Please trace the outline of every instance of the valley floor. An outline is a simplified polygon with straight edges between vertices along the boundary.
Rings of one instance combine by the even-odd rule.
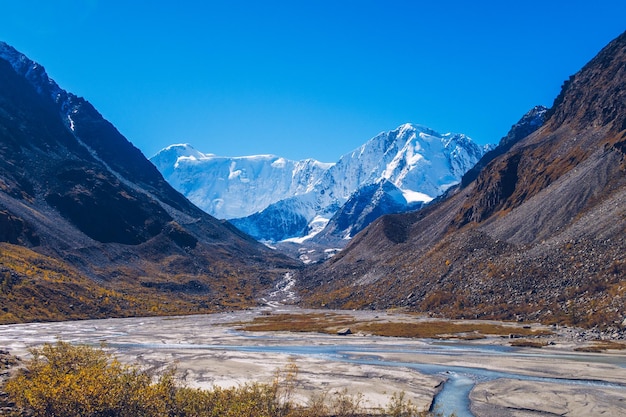
[[[431,320],[399,312],[317,311],[276,307],[254,310],[198,316],[90,320],[52,323],[35,323],[0,326],[0,347],[20,357],[27,357],[29,347],[59,340],[97,345],[103,343],[122,361],[137,363],[157,371],[173,365],[184,383],[194,387],[233,386],[250,381],[269,382],[278,372],[295,363],[298,370],[298,395],[305,399],[315,392],[333,395],[337,392],[362,393],[364,403],[371,407],[385,405],[394,392],[404,392],[407,398],[423,409],[428,409],[435,400],[446,414],[454,410],[458,416],[553,416],[626,415],[626,351],[614,349],[624,345],[585,341],[580,331],[572,329],[556,329],[534,324],[530,328],[542,336],[523,339],[522,345],[543,347],[511,347],[515,333],[530,330],[520,324],[484,322],[480,324],[504,325],[511,333],[478,337],[426,338],[381,337],[359,332],[343,336],[319,332],[245,331],[241,327],[262,324],[265,319],[274,317],[295,322],[300,315],[328,321],[350,318],[355,323],[399,324],[408,326],[416,322]],[[609,349],[599,354],[574,350],[580,347]]]

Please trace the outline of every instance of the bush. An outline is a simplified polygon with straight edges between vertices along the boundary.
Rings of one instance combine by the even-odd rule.
[[[77,346],[60,341],[55,344],[47,344],[31,351],[32,356],[23,369],[8,381],[5,388],[11,399],[21,409],[22,415],[31,415],[35,417],[146,417],[150,416],[187,417],[361,417],[373,415],[371,411],[362,409],[362,395],[349,395],[347,391],[311,397],[306,406],[294,405],[292,395],[297,384],[297,366],[292,362],[269,383],[250,383],[235,388],[204,390],[177,386],[172,369],[157,378],[135,366],[123,365],[103,350],[81,345]],[[377,415],[393,417],[423,417],[431,414],[419,411],[401,394],[395,394],[386,409]]]
[[[58,342],[54,345],[47,344],[40,348],[31,350],[32,358],[26,365],[25,369],[7,382],[5,389],[14,402],[20,407],[33,413],[34,416],[63,416],[67,417],[80,416],[117,416],[121,417],[166,415],[174,392],[173,372],[169,372],[159,378],[157,382],[153,383],[151,376],[135,367],[123,365],[102,350],[84,346],[76,346],[63,342]]]

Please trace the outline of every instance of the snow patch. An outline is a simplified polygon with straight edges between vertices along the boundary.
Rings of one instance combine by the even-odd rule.
[[[408,203],[422,202],[427,203],[433,200],[433,198],[426,194],[420,192],[409,190],[401,190],[403,195],[407,202]]]
[[[282,169],[286,167],[287,163],[286,159],[282,158],[278,158],[278,159],[271,163],[271,167],[276,168],[278,168]]]
[[[289,242],[301,244],[307,240],[311,239],[316,235],[320,233],[326,226],[331,219],[317,215],[309,224],[309,232],[306,236],[300,237],[291,238],[283,240],[283,242]]]
[[[297,296],[295,290],[296,281],[292,273],[287,272],[282,279],[275,285],[274,290],[269,293],[268,297],[263,299],[263,300],[269,307],[276,308],[280,307],[286,304],[291,304],[297,300]]]

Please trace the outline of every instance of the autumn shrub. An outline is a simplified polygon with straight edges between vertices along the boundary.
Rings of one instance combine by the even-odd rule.
[[[136,367],[123,365],[104,351],[86,346],[76,346],[63,342],[58,342],[53,345],[47,344],[42,347],[31,351],[32,357],[21,372],[7,382],[5,389],[15,403],[35,416],[62,416],[66,417],[81,416],[117,416],[121,417],[166,415],[172,401],[175,387],[172,372],[167,372],[154,383],[150,374],[141,371]]]
[[[176,391],[174,406],[169,415],[174,416],[197,417],[284,417],[290,416],[289,407],[276,401],[276,386],[272,384],[264,384],[255,382],[228,389],[216,387],[211,390],[206,390],[187,388],[180,388]]]
[[[385,410],[385,416],[392,417],[425,417],[432,416],[432,414],[425,411],[419,412],[410,400],[406,400],[403,392],[399,393],[394,393],[391,398]]]
[[[134,365],[123,365],[103,350],[82,345],[73,345],[60,341],[55,344],[46,344],[31,351],[32,357],[19,372],[6,383],[5,390],[19,409],[16,414],[38,417],[162,417],[362,417],[376,415],[394,417],[416,417],[431,416],[429,412],[420,412],[401,394],[393,395],[387,408],[380,410],[367,410],[362,406],[363,398],[361,394],[353,395],[343,391],[312,396],[304,406],[293,401],[293,396],[297,383],[297,366],[292,362],[283,370],[277,372],[274,379],[268,383],[250,383],[231,388],[215,388],[208,390],[179,386],[171,369],[156,377]]]

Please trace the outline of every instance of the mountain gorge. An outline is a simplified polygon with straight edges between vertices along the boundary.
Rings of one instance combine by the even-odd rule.
[[[149,161],[87,101],[61,89],[40,66],[5,43],[0,46],[0,323],[164,314],[201,313],[254,306],[285,277],[294,278],[300,305],[311,307],[374,309],[399,308],[453,318],[490,318],[578,325],[622,332],[626,306],[626,32],[566,81],[550,110],[538,105],[521,118],[495,148],[479,147],[463,134],[440,134],[423,126],[408,124],[380,134],[332,164],[313,160],[293,161],[270,155],[230,158],[201,153],[188,145],[171,145]],[[334,253],[330,259],[307,266],[254,240],[265,240],[310,262]]]
[[[399,307],[451,317],[533,320],[619,329],[626,313],[626,208],[626,91],[626,36],[625,32],[608,45],[592,60],[564,84],[551,109],[543,113],[543,125],[521,139],[513,130],[482,163],[483,167],[470,173],[461,184],[449,190],[445,197],[417,212],[382,217],[356,236],[343,251],[323,264],[303,270],[298,279],[303,299],[307,305],[340,308],[380,308]]]
[[[392,131],[379,134],[330,165],[311,160],[291,161],[273,155],[227,158],[198,152],[188,145],[172,145],[150,159],[173,186],[210,214],[227,219],[237,227],[259,240],[273,242],[294,238],[312,237],[322,231],[333,216],[339,217],[324,234],[326,242],[332,235],[333,245],[341,245],[381,214],[405,211],[416,208],[438,196],[451,186],[459,182],[461,178],[491,147],[480,147],[463,134],[441,134],[420,125],[405,124]]]
[[[236,229],[207,215],[169,185],[154,166],[85,100],[63,90],[47,76],[44,68],[6,44],[0,43],[0,242],[0,285],[3,290],[0,322],[171,313],[219,309],[229,305],[249,305],[255,302],[251,294],[272,286],[272,281],[297,264],[259,244]]]

